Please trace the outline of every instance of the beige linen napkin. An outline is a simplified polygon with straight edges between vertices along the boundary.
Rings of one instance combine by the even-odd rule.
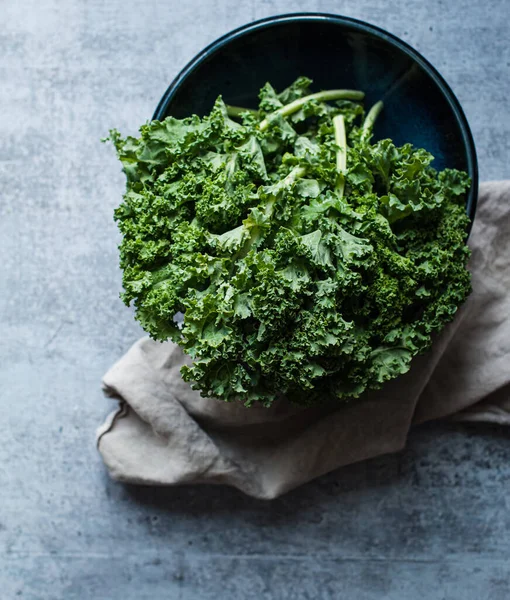
[[[410,372],[361,400],[332,410],[323,408],[303,409],[283,401],[268,409],[261,407],[246,408],[201,397],[182,380],[179,373],[180,366],[189,360],[174,343],[159,343],[143,337],[103,376],[105,394],[121,401],[119,407],[98,431],[98,448],[112,477],[123,482],[156,485],[202,483],[228,484],[258,498],[272,499],[320,475],[346,464],[402,449],[412,424],[443,417],[510,424],[510,219],[510,181],[486,183],[481,186],[477,215],[469,243],[473,251],[470,266],[473,276],[473,293],[455,319],[438,338],[429,354],[416,358]]]

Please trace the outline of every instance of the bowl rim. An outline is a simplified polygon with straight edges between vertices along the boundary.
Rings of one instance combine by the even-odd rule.
[[[372,34],[388,42],[399,49],[420,65],[423,69],[433,80],[442,92],[454,114],[461,131],[467,159],[467,170],[471,180],[471,185],[466,201],[466,210],[471,222],[468,233],[474,220],[478,196],[478,187],[479,183],[477,157],[473,136],[464,112],[456,96],[449,85],[436,68],[415,49],[395,35],[377,26],[355,18],[334,14],[318,12],[297,12],[271,16],[245,24],[226,33],[209,44],[185,65],[169,85],[158,104],[151,120],[160,120],[164,118],[168,107],[176,93],[187,77],[205,60],[232,41],[258,30],[288,22],[331,22],[340,25],[347,25],[356,30]]]

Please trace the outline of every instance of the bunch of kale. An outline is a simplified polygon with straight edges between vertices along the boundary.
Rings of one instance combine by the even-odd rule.
[[[193,360],[192,366],[182,368],[182,375],[206,396],[269,405],[281,394],[298,403],[311,404],[322,400],[357,398],[365,389],[374,388],[408,370],[412,357],[430,347],[432,334],[449,322],[470,291],[470,277],[465,265],[470,253],[465,244],[468,221],[464,208],[465,194],[470,184],[467,174],[449,168],[439,173],[430,166],[432,155],[409,144],[397,148],[390,139],[370,143],[372,125],[381,107],[379,102],[365,117],[361,92],[337,89],[310,95],[310,79],[301,78],[278,95],[268,83],[260,92],[259,111],[227,107],[219,97],[209,117],[154,121],[141,127],[139,138],[122,138],[115,130],[110,133],[127,178],[127,190],[115,216],[123,237],[120,249],[125,303],[134,302],[139,323],[156,340],[175,340]],[[184,323],[177,323],[176,314],[183,313]]]

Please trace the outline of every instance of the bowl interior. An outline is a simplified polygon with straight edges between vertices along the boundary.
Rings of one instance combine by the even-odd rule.
[[[449,167],[468,171],[473,181],[467,208],[469,214],[474,217],[477,183],[476,157],[471,135],[460,106],[449,88],[433,68],[417,53],[404,43],[383,31],[360,22],[340,17],[312,15],[296,15],[271,19],[247,26],[225,36],[207,48],[188,65],[170,86],[153,117],[162,120],[169,115],[181,118],[194,113],[203,115],[209,112],[217,96],[222,95],[226,103],[255,108],[258,91],[267,80],[279,91],[301,75],[313,78],[313,91],[331,88],[349,88],[363,90],[366,94],[365,105],[367,109],[378,100],[383,100],[385,107],[375,126],[374,135],[376,139],[391,137],[398,145],[408,142],[428,150],[435,156],[433,166],[438,169]]]

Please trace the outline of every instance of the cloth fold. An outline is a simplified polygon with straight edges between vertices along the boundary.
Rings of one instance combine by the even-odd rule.
[[[277,402],[269,409],[257,406],[247,409],[240,405],[203,398],[181,379],[179,369],[190,360],[175,343],[167,342],[162,344],[146,338],[139,340],[103,377],[104,394],[119,400],[119,407],[98,430],[98,448],[112,477],[122,482],[159,485],[202,483],[229,484],[256,498],[272,499],[337,467],[403,449],[411,425],[442,417],[466,421],[484,421],[510,425],[510,230],[510,181],[482,183],[476,217],[469,243],[472,253],[469,267],[473,277],[473,292],[452,323],[438,337],[428,353],[415,359],[409,372],[359,401],[335,408],[316,407],[303,409],[286,401]]]

